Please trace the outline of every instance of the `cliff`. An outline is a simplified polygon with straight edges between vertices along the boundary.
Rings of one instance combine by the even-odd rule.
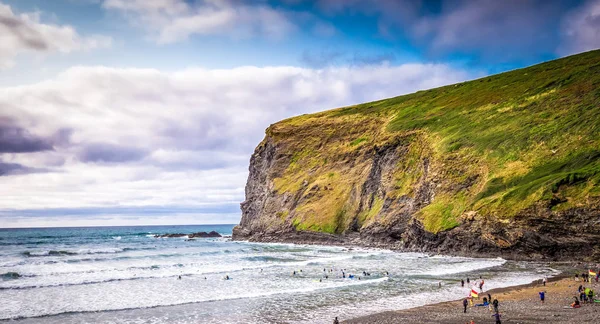
[[[239,240],[331,243],[340,244],[349,243],[403,250],[478,256],[502,256],[511,258],[592,259],[600,256],[600,51],[593,51],[480,79],[374,102],[291,118],[271,125],[251,158],[241,222],[234,230],[233,238]]]

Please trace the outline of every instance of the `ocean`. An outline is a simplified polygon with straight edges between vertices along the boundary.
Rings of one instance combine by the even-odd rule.
[[[474,280],[482,276],[485,281],[484,290],[527,283],[545,276],[556,275],[558,271],[542,264],[508,261],[498,258],[470,258],[395,252],[384,250],[328,246],[238,242],[230,240],[233,225],[195,225],[191,226],[149,226],[27,229],[0,229],[0,320],[18,319],[23,323],[330,323],[335,315],[344,319],[390,310],[406,308],[460,298],[468,294],[470,287],[461,288],[459,280],[469,277]],[[155,234],[206,232],[215,230],[225,237],[188,240],[181,238],[154,238]]]

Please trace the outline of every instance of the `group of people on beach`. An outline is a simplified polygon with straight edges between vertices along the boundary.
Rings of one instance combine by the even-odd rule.
[[[481,275],[470,287],[469,296],[463,299],[463,313],[467,313],[467,309],[469,305],[472,307],[488,307],[494,318],[496,324],[501,324],[501,315],[499,312],[499,302],[497,298],[492,299],[491,295],[488,291],[487,296],[482,297],[482,303],[474,304],[473,298],[479,298],[479,295],[483,293],[483,289],[485,281]],[[471,280],[468,276],[466,279],[466,284],[469,285],[471,284]],[[461,278],[461,287],[465,287],[465,280]],[[476,292],[478,288],[479,292]],[[472,320],[471,323],[475,323]]]
[[[577,274],[575,274],[575,281],[578,282],[583,281],[583,283],[586,283],[590,286],[586,287],[584,284],[580,284],[578,288],[578,295],[573,296],[573,303],[569,304],[571,308],[580,308],[582,304],[600,303],[600,296],[597,295],[592,288],[593,284],[597,286],[600,274],[600,271],[591,269],[586,273],[581,273],[581,277]]]

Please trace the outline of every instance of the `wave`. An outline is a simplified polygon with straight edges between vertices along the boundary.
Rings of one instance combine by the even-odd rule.
[[[487,259],[481,260],[464,258],[466,262],[452,263],[448,263],[431,270],[423,271],[425,272],[416,273],[417,275],[434,276],[440,276],[461,273],[468,272],[490,268],[500,266],[507,262],[505,260],[500,258],[494,259]]]
[[[125,252],[129,251],[146,250],[152,250],[156,248],[97,248],[95,249],[89,249],[67,250],[54,250],[32,251],[26,251],[21,254],[27,257],[33,257],[56,256],[71,256],[78,255],[101,254],[111,254]]]
[[[76,252],[64,251],[62,250],[58,251],[54,250],[50,250],[48,251],[26,251],[22,253],[24,256],[29,257],[34,257],[51,256],[72,255],[77,255],[77,253]]]
[[[86,311],[68,311],[64,312],[62,311],[34,316],[21,316],[1,318],[0,320],[7,320],[9,319],[16,320],[28,318],[40,318],[54,316],[64,314],[75,314],[110,311],[115,311],[139,309],[148,309],[162,307],[181,305],[229,300],[243,299],[258,298],[277,295],[290,294],[294,295],[298,294],[309,293],[316,291],[324,290],[339,289],[354,286],[377,284],[389,280],[388,276],[380,278],[367,280],[354,280],[346,279],[342,281],[333,282],[320,282],[308,287],[291,289],[276,291],[270,291],[232,295],[225,295],[218,297],[203,299],[187,302],[171,303],[167,303],[144,307],[132,307],[116,308],[98,309]],[[110,281],[120,281],[118,279]]]
[[[250,257],[243,257],[242,260],[252,261],[265,262],[294,262],[298,261],[297,259],[285,258],[281,258],[269,256],[252,256]]]

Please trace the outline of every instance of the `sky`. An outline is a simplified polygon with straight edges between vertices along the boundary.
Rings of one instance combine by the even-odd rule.
[[[250,156],[269,125],[287,117],[405,94],[522,67],[600,47],[600,0],[575,1],[523,0],[488,1],[350,0],[254,0],[0,0],[0,227],[195,224],[238,223]]]

